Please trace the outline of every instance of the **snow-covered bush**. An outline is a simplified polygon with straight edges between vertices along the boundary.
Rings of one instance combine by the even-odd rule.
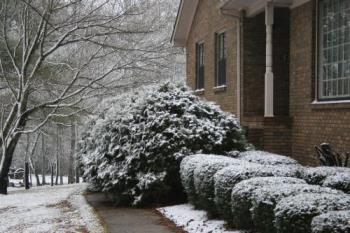
[[[187,155],[198,153],[226,154],[233,150],[244,151],[247,146],[246,141],[238,121],[233,115],[222,111],[218,106],[201,100],[184,87],[178,87],[168,84],[160,86],[157,90],[150,91],[138,98],[125,96],[120,107],[117,103],[91,121],[83,134],[78,153],[84,172],[84,177],[100,191],[111,193],[119,203],[135,205],[139,205],[157,202],[163,203],[177,200],[183,197],[179,171],[180,162]]]
[[[210,161],[212,160],[216,161],[220,158],[221,159],[230,159],[227,157],[217,155],[199,154],[194,154],[196,155],[191,155],[186,157],[181,161],[180,168],[180,172],[181,182],[187,196],[188,202],[192,204],[197,207],[198,207],[197,202],[198,204],[198,198],[194,183],[194,170],[201,164],[206,161]]]
[[[297,166],[267,166],[251,163],[246,164],[238,166],[229,166],[217,172],[214,176],[214,180],[215,196],[214,200],[219,213],[229,224],[232,222],[231,199],[231,193],[234,186],[241,181],[244,180],[255,177],[281,176],[288,177],[298,177],[300,172],[299,167]]]
[[[248,151],[240,153],[237,158],[243,160],[250,162],[257,163],[263,165],[299,165],[297,161],[289,157],[284,156],[264,151],[254,150],[250,150],[252,151]]]
[[[286,197],[296,195],[302,193],[326,193],[335,194],[342,193],[341,191],[337,191],[330,188],[327,188],[316,185],[300,184],[281,184],[277,185],[272,185],[263,187],[255,190],[251,198],[252,202],[251,214],[253,222],[254,227],[262,233],[272,233],[276,231],[273,224],[275,219],[274,212],[277,203],[282,199]]]
[[[331,211],[340,210],[344,210],[349,209],[350,203],[350,196],[346,194],[316,194],[305,193],[294,196],[287,197],[281,200],[277,205],[275,209],[275,225],[277,232],[282,233],[312,233],[311,224],[313,217]]]
[[[221,169],[230,165],[241,165],[246,162],[232,158],[220,156],[217,156],[217,159],[205,160],[198,164],[194,172],[194,181],[195,191],[197,195],[197,199],[196,203],[198,204],[198,208],[203,209],[208,211],[211,216],[215,216],[217,213],[215,206],[214,199],[214,176],[217,171]]]
[[[350,174],[350,168],[342,167],[332,167],[324,166],[321,166],[317,167],[307,167],[304,172],[304,176],[303,178],[310,184],[315,184],[322,185],[324,181],[327,177],[336,175],[340,173],[346,173]]]
[[[327,177],[324,181],[322,185],[326,187],[330,187],[336,189],[341,190],[345,192],[350,194],[350,172],[343,172],[345,173],[341,173],[331,176]]]
[[[304,180],[296,178],[288,177],[258,177],[244,180],[235,185],[232,191],[231,197],[232,215],[232,225],[239,229],[249,229],[253,228],[253,225],[250,210],[252,206],[252,201],[251,199],[255,190],[264,187],[270,187],[271,185],[286,184],[307,184]]]
[[[346,210],[342,211],[331,211],[327,213],[314,217],[311,224],[312,229],[312,233],[349,233],[350,231],[350,210]]]

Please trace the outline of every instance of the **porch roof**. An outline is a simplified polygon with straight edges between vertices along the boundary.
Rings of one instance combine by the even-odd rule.
[[[171,41],[175,46],[180,47],[185,47],[187,40],[198,5],[199,0],[181,0],[179,8],[171,39]],[[229,10],[244,10],[247,17],[252,17],[258,14],[263,11],[267,2],[273,2],[274,6],[281,7],[289,7],[293,8],[311,0],[220,0],[218,5],[218,9]]]

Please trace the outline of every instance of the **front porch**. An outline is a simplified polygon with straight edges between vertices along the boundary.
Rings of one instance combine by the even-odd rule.
[[[259,0],[244,1],[236,0],[222,1],[221,9],[227,11],[240,12],[241,16],[241,65],[242,73],[241,77],[240,116],[242,124],[246,127],[248,138],[257,148],[277,153],[291,155],[291,126],[292,122],[289,116],[289,68],[290,46],[290,7],[297,2],[290,0],[273,1]]]

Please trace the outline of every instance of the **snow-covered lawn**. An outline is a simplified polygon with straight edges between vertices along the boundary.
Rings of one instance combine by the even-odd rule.
[[[204,233],[243,233],[243,231],[226,230],[224,226],[225,222],[220,220],[209,220],[205,211],[199,210],[195,210],[193,206],[189,204],[182,204],[184,205],[179,205],[161,208],[157,210],[167,218],[171,220],[179,227],[183,228],[186,232],[191,233],[199,233],[197,232]]]
[[[25,233],[56,232],[54,233],[67,232],[90,232],[94,233],[103,232],[103,228],[94,213],[92,209],[87,203],[85,199],[82,195],[86,188],[86,184],[76,184],[72,185],[36,187],[29,190],[21,190],[11,189],[8,195],[0,195],[0,232],[13,233],[17,233],[21,232]]]

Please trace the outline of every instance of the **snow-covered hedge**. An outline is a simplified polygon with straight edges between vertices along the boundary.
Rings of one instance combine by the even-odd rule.
[[[254,150],[250,151],[248,151],[240,153],[237,158],[243,160],[250,162],[257,163],[263,165],[299,165],[297,161],[289,157],[284,156],[264,151]]]
[[[208,211],[211,216],[215,216],[217,213],[215,206],[214,199],[214,176],[217,171],[221,169],[230,165],[234,165],[238,166],[243,164],[246,162],[232,158],[219,156],[215,159],[205,160],[198,164],[194,172],[194,182],[195,190],[197,197],[196,203],[198,204],[198,208],[203,209]]]
[[[305,193],[294,196],[287,197],[281,200],[277,205],[275,209],[275,225],[277,232],[282,233],[312,233],[311,224],[313,217],[328,212],[328,211],[343,210],[349,209],[350,205],[350,195],[344,194],[316,194]]]
[[[350,172],[343,172],[345,173],[341,173],[331,176],[327,177],[324,181],[322,185],[326,187],[330,187],[336,189],[341,190],[345,192],[350,194]]]
[[[181,182],[185,192],[187,195],[188,202],[192,204],[197,207],[196,200],[197,202],[197,198],[194,185],[194,171],[198,163],[202,162],[203,160],[203,156],[207,157],[204,159],[209,159],[213,156],[209,155],[195,154],[197,155],[193,155],[185,157],[180,164],[180,174]]]
[[[241,181],[244,180],[255,177],[281,176],[290,177],[298,177],[300,172],[299,166],[265,166],[253,163],[249,163],[249,164],[237,166],[229,166],[217,172],[214,177],[215,196],[214,200],[219,213],[229,224],[232,222],[231,199],[231,193],[234,186]]]
[[[350,231],[350,210],[346,210],[342,211],[333,211],[317,216],[313,218],[311,226],[312,228],[312,233],[349,233]]]
[[[86,180],[94,185],[96,189],[105,192],[112,193],[118,203],[134,205],[142,205],[157,202],[162,203],[179,200],[183,197],[179,171],[180,162],[185,156],[196,153],[219,154],[224,155],[231,151],[244,151],[248,146],[238,121],[232,114],[224,112],[217,106],[211,103],[203,101],[184,87],[178,87],[168,84],[160,86],[157,90],[149,91],[145,95],[126,97],[121,101],[123,105],[118,105],[118,101],[92,120],[83,134],[79,146],[79,156]]]
[[[300,184],[273,184],[275,185],[266,186],[255,190],[251,198],[252,202],[251,214],[253,222],[254,227],[262,233],[271,233],[275,232],[274,223],[275,216],[274,215],[274,210],[278,202],[282,199],[286,197],[296,195],[302,193],[323,193],[338,194],[342,191],[337,191],[330,188],[327,188],[316,185]]]
[[[307,184],[304,180],[296,178],[288,177],[258,177],[244,180],[235,185],[232,191],[231,197],[232,215],[232,225],[239,229],[253,229],[253,224],[251,216],[250,210],[252,206],[252,201],[251,199],[254,192],[256,190],[263,187],[270,187],[271,185],[286,184]]]
[[[303,178],[310,184],[315,184],[322,185],[324,181],[327,177],[336,175],[340,173],[346,173],[350,174],[350,168],[340,167],[318,166],[320,167],[307,167],[304,172],[304,176]]]

